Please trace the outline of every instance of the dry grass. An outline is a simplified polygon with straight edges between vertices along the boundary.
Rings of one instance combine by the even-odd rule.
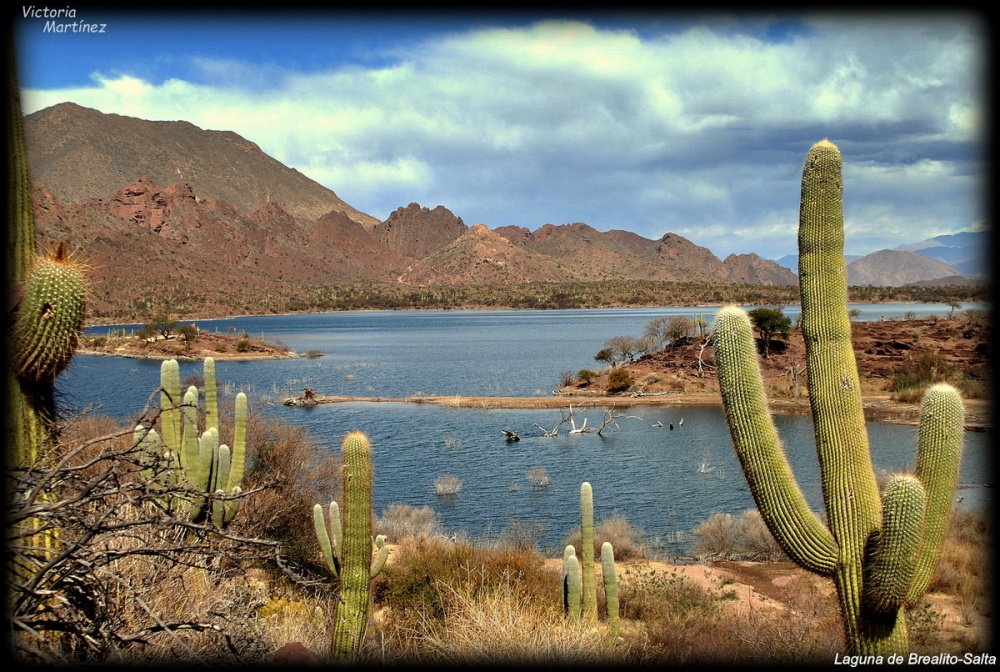
[[[517,581],[501,575],[498,581],[476,586],[466,584],[457,588],[442,584],[446,608],[439,627],[424,620],[424,629],[417,633],[422,642],[421,662],[436,664],[556,664],[610,662],[621,661],[621,655],[614,655],[614,646],[588,629],[569,625],[563,620],[560,602],[554,599],[546,602],[526,601]]]

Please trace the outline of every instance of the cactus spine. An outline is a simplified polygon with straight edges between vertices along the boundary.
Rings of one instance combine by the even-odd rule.
[[[582,613],[583,621],[588,624],[597,624],[597,610],[593,520],[594,516],[593,493],[592,486],[588,481],[581,484],[580,494],[581,526],[582,604]]]
[[[337,502],[329,502],[329,523],[320,504],[314,505],[313,516],[315,531],[326,562],[332,573],[340,579],[341,599],[336,613],[331,649],[331,658],[341,661],[357,661],[370,612],[370,582],[383,570],[389,554],[384,535],[378,535],[373,542],[377,550],[373,559],[372,522],[372,490],[373,476],[370,441],[362,432],[352,431],[344,439],[341,446],[343,465],[343,514]]]
[[[163,478],[172,483],[185,483],[194,489],[205,493],[206,497],[195,497],[182,501],[174,497],[163,505],[170,510],[184,505],[188,516],[194,523],[209,519],[218,527],[225,527],[232,521],[239,508],[245,464],[245,449],[248,414],[247,396],[242,392],[236,395],[232,449],[226,444],[220,444],[214,359],[206,358],[204,365],[206,396],[206,428],[200,434],[197,426],[199,394],[195,386],[188,387],[182,398],[178,361],[171,359],[161,363],[161,399],[160,432],[140,426],[135,429],[136,442],[146,451],[147,457],[142,473],[146,477]],[[155,471],[151,466],[158,463],[161,469]],[[210,504],[207,496],[215,494]]]
[[[871,461],[847,307],[846,265],[843,254],[842,159],[837,146],[825,140],[811,147],[803,169],[798,243],[802,328],[807,350],[808,385],[828,527],[812,512],[798,487],[783,452],[767,406],[749,318],[739,307],[722,308],[716,318],[714,340],[725,413],[735,448],[755,500],[771,532],[792,559],[809,570],[832,578],[837,591],[849,653],[883,655],[906,652],[908,643],[903,610],[923,595],[938,559],[954,492],[963,443],[964,409],[957,391],[948,385],[935,385],[926,392],[921,411],[916,475],[895,477],[880,497]]]

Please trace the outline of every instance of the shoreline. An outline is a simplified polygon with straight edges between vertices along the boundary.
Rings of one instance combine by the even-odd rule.
[[[721,407],[722,402],[720,393],[667,393],[632,397],[569,395],[528,397],[502,397],[447,395],[417,395],[406,397],[362,397],[358,396],[318,395],[310,402],[304,402],[301,397],[288,397],[282,402],[287,406],[308,407],[320,404],[345,403],[428,403],[456,408],[495,409],[550,409],[565,408],[571,405],[582,408],[595,407],[629,408],[637,406],[692,407],[704,406]],[[901,403],[890,400],[888,396],[865,396],[863,400],[866,421],[896,424],[919,425],[920,403]],[[966,400],[965,431],[992,431],[992,426],[989,400]],[[809,415],[811,411],[808,397],[796,399],[776,399],[769,402],[770,411],[776,415]]]

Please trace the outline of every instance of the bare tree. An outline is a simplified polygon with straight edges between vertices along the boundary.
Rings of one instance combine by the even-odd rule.
[[[268,559],[285,568],[278,542],[241,535],[236,525],[225,530],[208,523],[194,523],[167,503],[187,498],[234,499],[194,490],[171,476],[171,470],[133,440],[132,430],[122,430],[72,445],[59,445],[32,465],[8,469],[7,527],[8,557],[8,628],[16,658],[27,664],[103,661],[163,637],[173,641],[173,648],[186,648],[179,631],[198,631],[223,638],[231,654],[239,658],[240,634],[234,637],[223,614],[168,612],[153,606],[147,594],[162,587],[169,577],[194,567],[210,571]],[[246,491],[237,497],[251,497],[261,488]]]
[[[644,327],[643,336],[652,339],[657,348],[662,348],[668,343],[672,344],[691,335],[694,329],[693,322],[682,316],[665,316],[650,320]]]
[[[543,431],[542,437],[554,437],[558,436],[559,429],[563,424],[570,423],[575,429],[575,425],[573,418],[580,413],[579,409],[576,410],[570,405],[568,410],[560,410],[561,418],[559,422],[550,430],[549,430],[535,422],[534,426]]]
[[[611,350],[616,360],[612,365],[626,361],[630,362],[634,361],[637,355],[644,351],[645,345],[643,339],[638,339],[633,336],[622,335],[609,338],[605,343],[605,347]]]
[[[597,434],[603,436],[603,432],[607,427],[612,426],[616,429],[621,429],[616,420],[627,418],[637,419],[641,420],[640,416],[622,414],[615,411],[614,406],[609,407],[605,407],[602,423],[596,431]]]

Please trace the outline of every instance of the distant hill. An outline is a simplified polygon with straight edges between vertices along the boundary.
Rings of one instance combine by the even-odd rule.
[[[848,285],[853,286],[900,286],[960,275],[954,268],[943,262],[910,251],[880,250],[851,263],[847,267]]]
[[[467,228],[463,221],[446,208],[440,205],[432,210],[411,202],[408,206],[399,208],[390,214],[386,220],[375,225],[370,230],[371,235],[380,243],[398,254],[416,259],[422,259],[434,253],[463,234]]]
[[[350,206],[329,189],[266,154],[255,144],[230,131],[203,130],[186,121],[150,121],[102,112],[70,103],[62,103],[25,116],[25,133],[29,154],[32,179],[48,188],[56,199],[65,204],[78,204],[93,198],[105,198],[144,177],[163,187],[185,183],[199,198],[224,200],[246,214],[274,202],[298,220],[311,223],[331,211],[340,211],[362,224],[375,225],[377,219]]]
[[[481,223],[470,227],[444,205],[427,208],[415,202],[399,207],[382,222],[344,202],[331,190],[266,155],[256,144],[228,131],[203,130],[185,121],[154,122],[107,114],[66,102],[28,115],[25,122],[39,243],[50,247],[61,241],[92,267],[92,313],[141,318],[160,305],[178,314],[214,315],[292,310],[300,306],[344,305],[338,298],[350,294],[350,305],[364,305],[368,289],[376,285],[398,289],[410,287],[503,286],[526,284],[611,281],[693,282],[706,284],[795,285],[795,273],[755,254],[731,255],[723,262],[708,249],[672,232],[652,241],[627,230],[601,232],[584,223],[547,224],[533,231],[516,225],[491,230]]]
[[[979,231],[942,235],[914,243],[903,245],[893,249],[900,251],[910,251],[945,262],[962,274],[968,276],[983,275],[987,274],[991,260],[987,251],[991,249],[989,232]]]
[[[983,279],[988,274],[991,262],[990,253],[990,234],[986,232],[961,232],[956,234],[947,234],[873,253],[878,256],[844,255],[849,268],[856,262],[866,258],[865,263],[855,267],[853,273],[849,273],[849,282],[875,286],[899,286],[903,284],[910,284],[931,286],[972,284]],[[785,255],[774,262],[797,273],[798,255]],[[885,255],[881,252],[907,252],[918,256]],[[927,258],[941,263],[925,263]]]
[[[730,254],[724,261],[725,266],[729,269],[730,276],[743,282],[765,285],[797,285],[797,275],[788,269],[768,260],[763,259],[756,254]]]

